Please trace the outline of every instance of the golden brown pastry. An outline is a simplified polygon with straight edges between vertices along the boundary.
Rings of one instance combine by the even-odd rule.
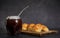
[[[33,31],[33,27],[36,25],[32,23],[30,25],[29,23],[28,29],[29,31]]]
[[[41,32],[42,30],[42,25],[40,24],[36,24],[34,27],[34,31],[37,32]]]
[[[22,30],[27,30],[28,25],[29,24],[26,23],[22,24]]]
[[[43,27],[42,31],[47,32],[49,31],[48,27],[44,25],[41,26]]]
[[[40,24],[35,24],[33,23],[29,24],[26,23],[22,24],[22,30],[32,31],[37,32],[48,32],[49,30],[47,26]]]

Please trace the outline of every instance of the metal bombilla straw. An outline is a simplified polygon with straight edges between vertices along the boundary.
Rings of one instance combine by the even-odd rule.
[[[27,9],[29,6],[27,6],[17,15],[20,16],[23,12],[23,11]]]

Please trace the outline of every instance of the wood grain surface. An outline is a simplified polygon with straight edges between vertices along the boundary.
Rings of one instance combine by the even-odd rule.
[[[40,35],[38,36],[49,34],[54,34],[59,32],[56,30],[51,30],[47,32],[38,32],[26,31],[22,30],[21,32],[26,34],[35,35]]]

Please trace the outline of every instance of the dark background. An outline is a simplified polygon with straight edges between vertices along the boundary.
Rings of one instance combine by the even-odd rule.
[[[23,23],[41,23],[47,26],[48,27],[50,28],[48,29],[55,29],[60,28],[60,0],[0,0],[0,33],[6,32],[6,26],[5,28],[6,24],[5,23],[7,15],[8,16],[13,16],[14,14],[14,16],[18,15],[21,10],[28,5],[29,5],[29,8],[28,8],[23,12],[21,16]]]

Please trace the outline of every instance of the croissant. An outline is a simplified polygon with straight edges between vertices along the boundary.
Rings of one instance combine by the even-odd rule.
[[[37,32],[43,32],[41,31],[48,32],[49,31],[48,27],[44,25],[40,24],[35,24],[33,23],[29,24],[25,23],[23,24],[22,25],[22,30],[32,31]]]
[[[33,30],[36,32],[41,32],[42,31],[42,27],[41,24],[37,24],[35,25]]]
[[[43,29],[42,27],[42,31],[48,32],[49,30],[47,26],[43,25],[42,24]]]
[[[33,24],[29,24],[28,29],[29,31],[33,31],[33,27],[36,25],[32,23]]]
[[[26,23],[22,24],[22,30],[27,30],[28,25],[29,24]]]

